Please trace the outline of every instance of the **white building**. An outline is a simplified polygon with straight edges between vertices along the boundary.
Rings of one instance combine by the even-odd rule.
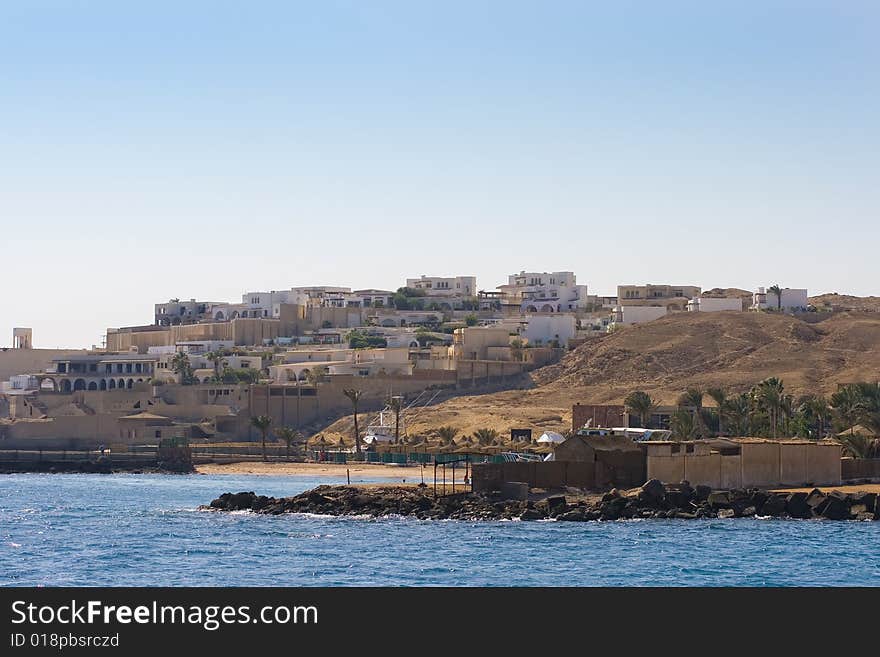
[[[501,303],[509,309],[515,305],[520,312],[572,312],[583,309],[588,304],[587,285],[576,285],[576,278],[574,272],[528,272],[522,271],[518,274],[510,275],[508,283],[497,287],[501,294]]]
[[[753,302],[751,308],[754,310],[780,310],[785,311],[805,309],[809,305],[807,289],[800,289],[784,288],[779,295],[763,287],[759,287],[753,295]]]
[[[667,308],[664,306],[617,306],[612,313],[612,321],[608,328],[612,328],[615,324],[622,324],[626,325],[649,322],[664,317],[667,313]]]
[[[468,297],[475,296],[477,292],[476,276],[437,277],[421,275],[420,278],[407,278],[405,287],[424,291],[427,296],[457,296]]]
[[[696,297],[688,301],[687,310],[693,312],[743,311],[743,303],[741,298],[735,297],[716,298],[714,297]]]
[[[577,333],[576,320],[573,314],[561,314],[557,315],[530,315],[527,319],[528,323],[523,334],[530,344],[536,346],[548,346],[557,343],[561,347],[566,347],[570,339],[575,337]]]

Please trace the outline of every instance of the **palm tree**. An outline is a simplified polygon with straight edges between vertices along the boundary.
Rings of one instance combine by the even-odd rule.
[[[724,435],[724,418],[727,413],[728,407],[728,402],[726,392],[722,387],[711,387],[707,389],[706,394],[717,404],[718,432],[719,435]]]
[[[770,377],[763,380],[752,388],[752,397],[756,407],[767,412],[770,420],[771,429],[773,439],[777,438],[780,412],[784,402],[784,387],[781,381],[775,377]]]
[[[670,428],[672,432],[672,437],[676,440],[688,440],[693,438],[696,430],[694,416],[692,413],[684,409],[679,409],[673,413],[670,419]]]
[[[282,426],[275,431],[276,435],[284,441],[286,445],[286,460],[290,462],[290,449],[292,444],[301,438],[302,434],[291,427]]]
[[[478,441],[480,445],[488,445],[500,435],[497,430],[489,428],[482,428],[477,430],[473,433],[473,437]]]
[[[395,414],[395,443],[399,442],[400,419],[400,415],[403,408],[403,401],[401,396],[392,396],[389,400],[388,405]]]
[[[356,453],[361,454],[361,441],[359,432],[358,417],[358,408],[360,399],[362,395],[362,390],[352,388],[343,389],[343,394],[351,401],[353,409],[355,443]]]
[[[778,283],[769,287],[768,291],[776,295],[777,297],[777,309],[781,311],[781,299],[782,289]]]
[[[693,416],[693,433],[697,433],[702,423],[702,419],[701,415],[702,409],[703,391],[694,387],[687,389],[678,399],[679,406],[690,410]]]
[[[849,428],[852,435],[855,435],[854,428],[864,414],[865,405],[863,397],[858,387],[854,385],[847,385],[832,394],[830,401],[838,424],[838,428],[844,430]]]
[[[641,428],[646,428],[651,414],[656,407],[656,403],[649,394],[643,391],[634,391],[627,396],[623,402],[628,414],[638,415]]]
[[[752,401],[748,394],[743,393],[731,399],[727,400],[727,417],[730,421],[729,424],[733,426],[732,435],[737,436],[749,435],[749,424],[753,407]]]
[[[259,415],[251,418],[251,424],[261,432],[262,442],[262,449],[263,461],[267,461],[266,448],[266,437],[272,421],[271,417],[263,415]]]
[[[444,444],[449,444],[458,434],[458,429],[450,426],[441,426],[435,430],[437,436],[442,440]]]
[[[859,422],[873,431],[876,435],[880,435],[880,383],[856,383],[855,386],[859,392],[861,399],[861,416]]]
[[[825,397],[821,396],[806,395],[799,398],[797,404],[797,411],[804,417],[807,422],[815,431],[816,437],[820,439],[824,437],[826,432],[826,423],[830,413],[828,402]]]
[[[220,380],[220,364],[223,357],[222,353],[216,351],[212,351],[205,355],[206,359],[212,362],[214,371],[214,377],[217,382],[221,381]]]

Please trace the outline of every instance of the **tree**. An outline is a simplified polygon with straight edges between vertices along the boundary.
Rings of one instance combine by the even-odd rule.
[[[697,434],[702,424],[702,402],[704,394],[702,390],[692,387],[687,389],[678,399],[678,406],[689,409],[693,417],[693,434]]]
[[[438,428],[437,427],[436,432],[437,436],[442,440],[444,444],[450,444],[453,439],[458,435],[458,430],[451,426],[442,426]]]
[[[781,311],[782,299],[781,301],[782,289],[778,283],[769,287],[768,291],[776,295],[777,297],[777,310]]]
[[[465,322],[468,327],[476,326],[478,322],[477,316],[473,313],[469,313],[465,318]]]
[[[213,351],[206,354],[206,359],[212,362],[213,367],[214,371],[214,379],[219,382],[221,380],[220,367],[220,363],[223,357],[222,353],[217,351]]]
[[[284,441],[286,445],[286,460],[290,462],[290,450],[293,443],[301,440],[302,434],[296,430],[290,427],[282,426],[276,430],[276,435]]]
[[[751,397],[744,393],[727,400],[727,406],[728,432],[733,436],[743,436],[750,434],[750,423],[753,407]]]
[[[847,385],[842,387],[831,396],[830,401],[837,421],[838,431],[843,431],[849,429],[852,435],[855,435],[854,428],[859,422],[864,415],[864,400],[859,388],[855,385]]]
[[[192,369],[188,355],[184,351],[179,351],[171,358],[172,371],[179,376],[181,385],[191,385],[197,381]]]
[[[266,448],[266,439],[268,431],[272,421],[271,417],[263,415],[259,415],[251,418],[251,424],[260,431],[262,442],[262,451],[263,461],[267,461]]]
[[[497,430],[489,428],[482,428],[477,430],[473,433],[473,437],[477,440],[479,444],[484,446],[492,443],[499,435]]]
[[[670,428],[672,432],[672,437],[676,440],[688,440],[694,437],[695,433],[695,424],[694,415],[686,409],[679,409],[673,413],[670,419]]]
[[[648,428],[649,419],[651,414],[656,407],[656,403],[649,394],[643,391],[634,391],[627,396],[623,402],[628,414],[633,414],[639,417],[640,426],[643,428]]]
[[[316,387],[319,382],[320,382],[324,375],[323,366],[314,366],[309,369],[305,370],[306,377],[309,384]]]
[[[359,404],[362,394],[361,390],[352,388],[343,389],[343,393],[352,403],[354,419],[354,432],[356,453],[361,454],[361,443],[358,420],[358,410]]]
[[[718,435],[724,435],[724,418],[727,412],[727,407],[728,405],[726,391],[720,387],[711,387],[707,389],[706,393],[715,403],[717,407],[718,429]]]
[[[774,439],[778,437],[779,419],[784,402],[784,387],[781,381],[775,377],[770,377],[763,380],[752,388],[751,395],[755,407],[760,410],[767,412],[769,419],[772,436]]]
[[[856,388],[860,397],[860,417],[859,422],[875,433],[875,435],[880,435],[880,383],[858,383],[853,384]]]
[[[810,429],[810,433],[814,433],[815,437],[822,439],[826,434],[826,425],[831,413],[827,398],[821,396],[806,395],[799,398],[797,405],[797,411],[805,420]]]

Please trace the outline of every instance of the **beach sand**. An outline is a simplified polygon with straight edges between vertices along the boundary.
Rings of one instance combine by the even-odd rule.
[[[845,493],[867,492],[870,493],[880,493],[880,484],[876,483],[871,483],[867,484],[849,484],[837,486],[821,486],[815,487],[824,492],[828,493],[835,490]],[[777,492],[809,492],[813,490],[813,487],[806,487],[804,488],[789,488],[771,489]]]
[[[380,477],[400,482],[420,482],[422,478],[422,467],[416,465],[404,466],[381,464],[354,464],[283,462],[236,462],[225,464],[212,463],[196,465],[196,472],[202,474],[257,475],[315,477],[326,477],[338,481],[345,481],[347,469],[353,481],[367,477]],[[433,482],[433,466],[425,466],[424,471],[424,482]],[[456,482],[462,482],[464,475],[464,468],[455,468]],[[447,468],[446,474],[447,482],[452,483],[452,468]],[[438,468],[438,482],[442,477],[442,469]]]

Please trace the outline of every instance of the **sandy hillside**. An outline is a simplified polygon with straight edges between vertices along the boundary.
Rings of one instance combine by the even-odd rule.
[[[825,307],[839,310],[880,312],[880,296],[859,297],[835,293],[827,293],[815,296],[809,298],[810,303],[819,308]]]
[[[843,313],[827,316],[817,324],[770,313],[679,313],[650,323],[628,327],[590,341],[568,354],[561,362],[532,372],[533,388],[477,396],[459,397],[420,411],[409,424],[408,433],[417,434],[441,425],[452,425],[465,434],[486,426],[505,432],[512,427],[560,430],[570,428],[572,405],[576,402],[599,403],[620,403],[628,393],[641,388],[663,403],[673,403],[685,388],[692,385],[704,388],[719,385],[739,393],[767,376],[779,376],[791,393],[833,393],[838,383],[880,379],[880,315]],[[330,430],[350,434],[351,419],[347,417],[331,425]]]

